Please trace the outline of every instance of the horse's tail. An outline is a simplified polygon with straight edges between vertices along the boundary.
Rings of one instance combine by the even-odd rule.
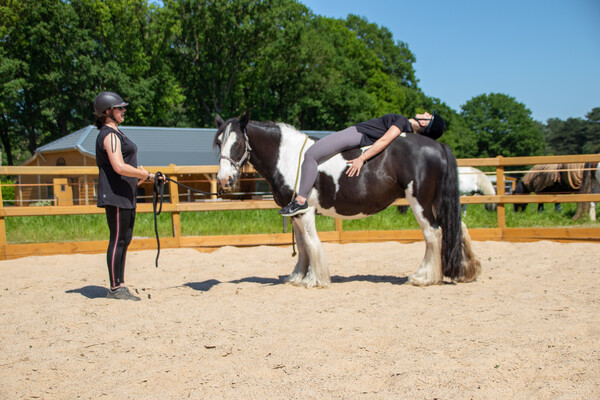
[[[460,267],[462,259],[462,253],[461,249],[462,241],[461,216],[458,183],[458,168],[456,160],[452,152],[448,146],[442,144],[446,156],[447,164],[446,170],[442,180],[441,202],[438,202],[438,208],[437,213],[442,231],[442,271],[444,275],[454,279],[458,277],[460,273]]]
[[[442,144],[447,162],[447,167],[442,182],[442,195],[441,202],[438,202],[437,216],[442,230],[442,271],[444,275],[456,281],[467,282],[474,280],[480,274],[481,266],[471,248],[468,232],[461,219],[460,199],[458,181],[458,166],[454,155],[449,147]]]
[[[594,163],[585,163],[584,168],[581,185],[576,193],[585,194],[592,193],[594,175],[593,171],[596,164]],[[590,202],[578,202],[576,212],[572,219],[574,220],[578,220],[584,216],[589,215],[590,211]]]

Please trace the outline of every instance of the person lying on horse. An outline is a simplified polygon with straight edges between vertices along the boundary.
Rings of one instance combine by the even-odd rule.
[[[350,177],[358,176],[362,167],[366,161],[383,151],[396,137],[403,133],[419,133],[437,140],[444,132],[447,126],[443,120],[434,110],[432,114],[426,112],[409,119],[405,116],[391,113],[375,119],[360,123],[329,135],[317,141],[306,151],[301,169],[301,178],[298,193],[291,203],[279,210],[281,216],[293,216],[306,212],[308,208],[307,197],[315,182],[317,175],[319,163],[336,154],[351,149],[369,146],[359,157],[347,162],[350,166],[345,173]]]

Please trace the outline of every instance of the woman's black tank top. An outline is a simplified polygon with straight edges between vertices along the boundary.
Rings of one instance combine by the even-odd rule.
[[[98,192],[98,198],[97,203],[98,207],[114,206],[126,209],[136,209],[137,178],[123,176],[114,171],[103,145],[105,139],[107,135],[114,132],[116,137],[120,140],[122,156],[125,163],[137,168],[137,145],[122,133],[111,128],[105,125],[101,128],[96,141],[96,162],[99,169]]]

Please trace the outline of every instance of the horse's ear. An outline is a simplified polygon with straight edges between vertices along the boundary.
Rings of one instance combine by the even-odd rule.
[[[250,110],[248,110],[242,117],[239,122],[242,129],[245,129],[250,119]]]
[[[219,114],[216,114],[215,118],[215,122],[216,128],[220,128],[220,126],[225,122]]]

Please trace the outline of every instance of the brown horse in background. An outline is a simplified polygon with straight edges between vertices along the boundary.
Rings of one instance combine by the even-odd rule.
[[[513,194],[525,194],[533,192],[537,194],[592,193],[597,168],[595,163],[566,163],[564,164],[549,164],[535,165],[517,184]],[[579,219],[583,215],[590,212],[590,203],[578,203],[577,211],[573,219]],[[527,203],[514,203],[514,210],[517,212],[526,210]],[[556,202],[555,207],[556,211],[561,212],[561,204]],[[538,203],[538,212],[543,211],[543,203]]]

